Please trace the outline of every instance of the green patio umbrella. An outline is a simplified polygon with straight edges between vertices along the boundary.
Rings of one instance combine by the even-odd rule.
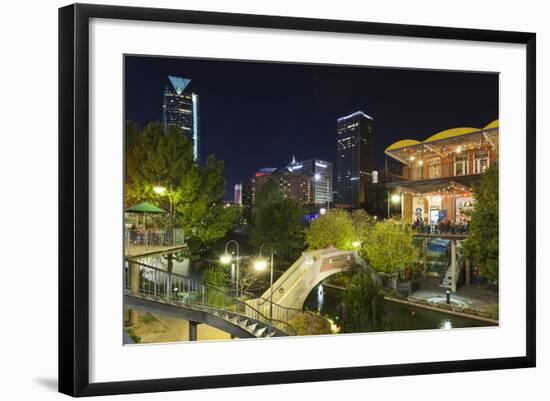
[[[146,215],[149,214],[159,214],[166,213],[168,212],[148,202],[144,202],[137,205],[132,206],[126,209],[126,212],[129,213],[143,214],[144,216],[144,228],[146,225]]]
[[[150,213],[155,214],[166,213],[168,212],[148,202],[144,202],[137,205],[135,205],[126,209],[126,212],[131,213]]]

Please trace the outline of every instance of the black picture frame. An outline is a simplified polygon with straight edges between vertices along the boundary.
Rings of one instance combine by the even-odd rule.
[[[535,137],[536,103],[536,33],[423,26],[257,15],[98,5],[74,4],[59,9],[59,391],[72,396],[87,396],[227,387],[412,375],[535,367],[536,361],[536,297],[535,291],[536,269]],[[526,267],[526,355],[519,357],[451,361],[274,372],[95,383],[89,382],[89,222],[89,141],[88,121],[89,99],[89,22],[91,18],[149,21],[312,31],[493,42],[522,44],[526,46],[526,143],[527,147],[526,184]]]

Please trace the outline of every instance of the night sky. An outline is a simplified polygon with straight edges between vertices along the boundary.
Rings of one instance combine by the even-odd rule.
[[[187,89],[199,94],[200,122],[200,152],[202,161],[210,154],[224,160],[227,180],[226,199],[233,199],[233,184],[248,180],[261,167],[285,167],[295,155],[297,160],[316,158],[336,162],[336,119],[360,110],[374,118],[375,153],[374,168],[384,167],[384,147],[400,139],[412,139],[423,140],[441,130],[463,126],[481,127],[498,118],[498,74],[450,72],[294,64],[227,61],[193,59],[127,56],[125,62],[125,119],[135,121],[143,127],[149,122],[161,120],[162,93],[169,74],[192,79]]]

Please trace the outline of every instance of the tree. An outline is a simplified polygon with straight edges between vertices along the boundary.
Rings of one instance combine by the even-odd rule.
[[[174,126],[169,126],[165,132],[160,123],[151,123],[145,128],[136,142],[133,131],[133,124],[128,121],[126,132],[132,132],[125,137],[127,150],[125,157],[126,174],[125,191],[126,207],[139,202],[154,200],[168,210],[170,199],[176,202],[177,188],[181,183],[183,177],[195,173],[196,166],[193,159],[193,144],[184,131]],[[152,188],[157,186],[163,186],[167,192],[161,196],[157,195]]]
[[[224,205],[222,201],[225,187],[224,164],[212,156],[208,156],[205,166],[201,167],[194,165],[186,174],[182,174],[180,183],[175,189],[174,203],[177,214],[176,220],[178,227],[183,227],[187,237],[194,237],[204,243],[209,244],[224,236],[232,225],[237,221],[239,214],[239,208]]]
[[[126,136],[127,141],[125,196],[126,207],[139,202],[151,201],[172,212],[171,220],[175,222],[175,226],[184,229],[186,240],[188,257],[194,257],[212,242],[224,236],[238,217],[239,209],[235,207],[225,207],[222,201],[225,187],[224,163],[212,156],[208,157],[204,166],[199,166],[194,160],[192,142],[184,131],[171,125],[165,131],[160,123],[150,123],[135,141],[134,126],[129,122],[126,130],[132,133]],[[154,193],[155,186],[161,186],[166,190],[161,195]]]
[[[332,246],[344,250],[353,248],[352,244],[355,239],[355,232],[352,219],[346,211],[338,209],[332,209],[330,212],[317,218],[306,231],[306,242],[310,249],[322,249]]]
[[[418,255],[418,251],[413,242],[413,232],[398,221],[394,219],[387,219],[376,224],[370,233],[368,238],[361,251],[362,256],[369,262],[370,266],[379,272],[386,273],[396,278],[399,273],[410,267]]]
[[[126,121],[125,128],[125,133],[124,137],[125,143],[125,156],[128,157],[136,146],[140,140],[141,130],[138,124],[132,121]]]
[[[227,268],[223,266],[217,265],[213,265],[204,270],[201,277],[202,282],[206,285],[220,289],[227,289],[230,284],[230,280]]]
[[[266,287],[269,287],[269,282],[265,275],[258,274],[258,272],[252,267],[252,263],[248,263],[248,264],[240,266],[239,273],[239,292],[243,293],[247,292],[258,293],[265,291]]]
[[[291,259],[295,257],[304,247],[304,231],[302,221],[305,211],[297,200],[290,198],[282,198],[284,199],[265,202],[257,206],[253,212],[252,226],[250,236],[250,241],[254,246],[259,247],[265,243],[272,244],[276,253],[284,258]]]
[[[498,280],[499,270],[499,174],[497,165],[492,165],[483,175],[479,185],[474,186],[474,196],[475,202],[474,209],[468,212],[471,218],[469,228],[470,233],[467,239],[463,243],[466,256],[472,258],[474,262],[480,269],[481,275],[492,280]]]
[[[357,209],[352,212],[351,217],[354,229],[354,240],[360,242],[362,247],[366,243],[370,234],[374,227],[376,220],[372,216],[368,215],[366,211],[362,209]]]
[[[342,298],[345,308],[344,324],[346,332],[358,332],[379,331],[385,328],[387,312],[386,305],[382,288],[378,283],[373,280],[368,272],[364,271],[356,271],[352,276],[349,284],[343,292]]]
[[[232,304],[232,300],[228,289],[230,285],[230,280],[227,269],[224,266],[214,265],[203,271],[201,278],[206,287],[204,288],[205,294],[205,300],[208,305],[220,307],[228,306]]]
[[[271,177],[269,177],[267,181],[263,184],[257,194],[256,201],[256,206],[260,207],[272,202],[278,202],[283,200],[285,196],[281,190],[279,184],[276,180]]]
[[[293,317],[288,323],[296,330],[296,335],[306,335],[331,334],[331,325],[329,321],[325,318],[319,315],[314,314],[313,312],[305,311]]]

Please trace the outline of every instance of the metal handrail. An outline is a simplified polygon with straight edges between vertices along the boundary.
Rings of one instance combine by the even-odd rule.
[[[137,229],[125,228],[125,240],[126,246],[161,246],[184,245],[185,243],[184,231],[180,228],[175,228],[170,230],[151,228],[143,229]]]
[[[277,304],[273,304],[273,315],[269,318],[261,306],[266,300],[260,297],[244,300],[234,297],[231,291],[208,285],[197,279],[175,273],[171,273],[153,266],[134,260],[127,260],[126,262],[138,264],[139,268],[139,283],[137,283],[137,292],[130,282],[129,264],[125,271],[125,289],[132,293],[136,292],[150,296],[157,297],[169,302],[179,304],[188,304],[220,310],[258,321],[270,327],[274,327],[286,334],[296,335],[298,331],[289,321],[304,313],[309,316],[313,316],[325,322],[323,318],[312,313],[282,306]],[[310,326],[307,334],[315,334]]]

